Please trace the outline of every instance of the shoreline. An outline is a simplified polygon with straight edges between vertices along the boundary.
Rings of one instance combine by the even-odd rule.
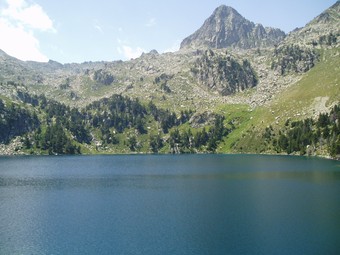
[[[182,155],[238,155],[251,155],[258,156],[262,155],[267,156],[284,156],[295,157],[316,158],[336,161],[340,161],[340,157],[336,158],[333,158],[328,155],[301,155],[295,154],[273,153],[250,153],[252,152],[246,153],[237,152],[229,153],[210,153],[206,152],[190,153],[176,153],[178,154],[170,153],[152,153],[146,152],[124,153],[95,153],[73,154],[59,154],[53,155],[42,153],[40,154],[36,153],[27,153],[23,151],[19,150],[15,152],[10,152],[5,154],[0,152],[0,157],[19,157],[24,156],[28,157],[45,156],[54,156],[58,157],[63,156],[134,156],[141,155],[139,156],[148,155],[160,156],[167,155],[179,156]]]

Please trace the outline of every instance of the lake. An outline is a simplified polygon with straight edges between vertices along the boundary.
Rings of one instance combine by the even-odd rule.
[[[315,158],[280,156],[234,155],[124,155],[118,156],[74,156],[0,157],[0,254],[161,254],[340,254],[340,162]]]

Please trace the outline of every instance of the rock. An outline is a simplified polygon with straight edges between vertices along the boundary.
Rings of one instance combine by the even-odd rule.
[[[214,52],[212,49],[205,51],[201,58],[197,59],[195,64],[191,71],[194,77],[203,85],[213,91],[217,91],[219,93],[224,96],[233,94],[255,86],[256,86],[258,81],[255,73],[249,61],[247,60],[239,61],[235,58],[230,55],[226,53],[220,52]]]
[[[208,111],[201,113],[193,115],[190,119],[189,121],[190,125],[194,128],[197,128],[202,127],[206,125],[213,124],[216,118],[216,114],[211,112],[206,112]]]
[[[255,24],[241,16],[234,8],[223,5],[216,9],[212,15],[206,20],[200,29],[199,29],[193,34],[183,40],[180,47],[181,49],[188,48],[192,48],[196,49],[201,47],[216,48],[220,48],[235,47],[245,49],[270,46],[277,44],[285,38],[285,33],[279,29],[269,28],[265,28],[260,24]]]

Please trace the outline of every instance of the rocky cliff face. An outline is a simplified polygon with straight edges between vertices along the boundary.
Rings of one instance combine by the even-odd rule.
[[[265,28],[260,24],[255,24],[241,16],[235,9],[222,5],[214,11],[214,12],[204,23],[201,28],[191,35],[183,40],[181,44],[181,49],[186,48],[199,48],[201,47],[216,48],[237,47],[245,49],[272,46],[280,42],[285,38],[285,33],[279,29],[269,28]]]
[[[271,68],[277,71],[282,75],[284,75],[290,72],[301,73],[306,72],[314,67],[319,58],[319,54],[315,50],[298,46],[299,45],[282,45],[279,47],[274,49],[273,60],[271,66]]]
[[[234,57],[227,53],[218,52],[214,52],[210,49],[203,53],[202,57],[197,60],[194,67],[191,70],[193,74],[197,79],[200,84],[210,89],[210,90],[219,92],[219,93],[224,96],[236,93],[234,92],[239,92],[257,85],[257,78],[255,73],[249,61],[247,60],[240,61],[235,59]]]

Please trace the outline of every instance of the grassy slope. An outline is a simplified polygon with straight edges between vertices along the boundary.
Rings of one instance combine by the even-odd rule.
[[[303,76],[301,80],[287,89],[284,93],[277,95],[269,107],[260,107],[251,112],[244,106],[228,106],[220,107],[219,112],[223,107],[226,112],[226,119],[231,116],[236,117],[243,121],[238,125],[236,130],[231,133],[221,146],[218,151],[226,153],[237,152],[255,153],[268,152],[262,137],[264,130],[267,126],[272,125],[275,130],[283,126],[287,119],[296,120],[314,116],[318,114],[318,109],[325,109],[340,101],[340,49],[338,49],[327,50],[321,53],[321,60],[316,66]],[[320,98],[325,99],[318,103]]]

